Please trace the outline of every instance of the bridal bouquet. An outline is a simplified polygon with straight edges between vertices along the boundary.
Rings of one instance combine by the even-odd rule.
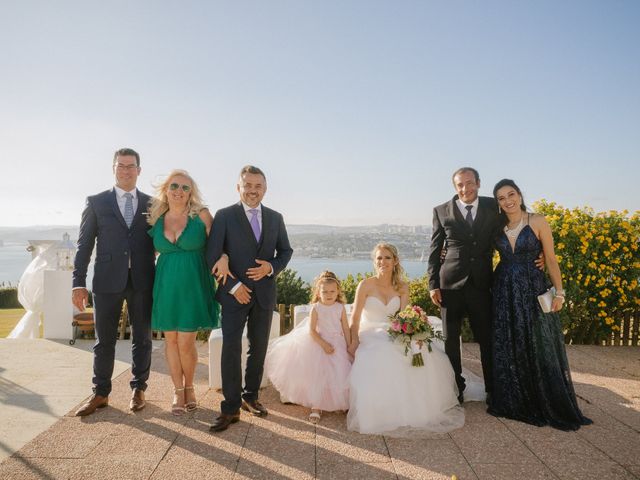
[[[405,356],[411,349],[412,355],[412,366],[424,366],[424,361],[421,350],[425,344],[431,353],[432,349],[431,344],[434,338],[443,340],[442,334],[435,331],[430,323],[426,314],[422,308],[416,305],[409,305],[402,310],[390,316],[389,314],[390,326],[386,332],[395,340],[405,345]]]

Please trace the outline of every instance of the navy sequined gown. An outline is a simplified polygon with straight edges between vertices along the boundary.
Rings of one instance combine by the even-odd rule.
[[[500,255],[500,261],[494,274],[493,297],[493,390],[488,412],[496,416],[505,417],[540,426],[548,425],[563,430],[577,430],[580,426],[592,423],[590,419],[583,416],[578,406],[570,374],[558,313],[543,313],[536,298],[547,289],[545,274],[535,267],[534,262],[542,250],[542,245],[529,225],[525,225],[516,240],[514,252],[504,232],[497,238],[496,247]]]

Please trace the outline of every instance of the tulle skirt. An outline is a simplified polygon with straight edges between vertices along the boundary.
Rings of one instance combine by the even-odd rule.
[[[307,407],[327,411],[347,410],[349,406],[349,385],[348,380],[351,364],[344,337],[337,334],[322,337],[334,346],[333,354],[327,354],[317,342],[310,336],[308,322],[297,327],[290,333],[271,342],[265,362],[265,373],[284,400]]]
[[[458,394],[453,370],[448,358],[438,343],[434,342],[432,352],[423,347],[424,366],[414,367],[411,363],[411,352],[405,357],[404,346],[393,342],[383,329],[360,332],[360,342],[350,376],[350,409],[347,416],[347,426],[349,430],[370,434],[383,434],[391,436],[415,436],[423,432],[447,432],[464,426],[464,410],[459,406],[457,398]]]

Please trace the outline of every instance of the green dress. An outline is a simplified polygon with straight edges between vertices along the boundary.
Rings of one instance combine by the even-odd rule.
[[[202,329],[218,328],[219,322],[220,305],[214,300],[215,290],[214,280],[207,267],[205,259],[206,228],[200,217],[189,218],[185,227],[175,244],[169,241],[164,234],[164,216],[161,216],[148,232],[153,239],[155,249],[159,254],[156,266],[156,273],[153,291],[152,326],[153,330],[192,332]]]

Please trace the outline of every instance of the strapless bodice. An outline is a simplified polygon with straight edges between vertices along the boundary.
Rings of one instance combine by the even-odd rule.
[[[368,296],[365,300],[360,326],[360,331],[377,329],[382,328],[386,329],[389,325],[389,316],[397,312],[400,306],[400,296],[395,296],[386,304],[378,298],[373,296]]]

